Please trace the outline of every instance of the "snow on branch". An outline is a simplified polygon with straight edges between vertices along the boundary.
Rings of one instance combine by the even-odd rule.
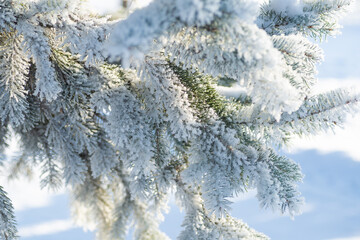
[[[127,69],[133,61],[141,60],[154,46],[154,41],[161,41],[160,37],[169,33],[167,32],[177,32],[184,28],[193,26],[202,27],[209,25],[217,18],[230,15],[234,15],[243,20],[249,22],[253,21],[257,8],[253,1],[217,0],[155,0],[146,7],[136,11],[127,18],[115,24],[106,49],[107,53],[113,61],[121,61],[122,66]]]
[[[349,0],[288,1],[272,0],[259,9],[258,0],[155,0],[145,8],[137,10],[123,20],[112,22],[88,12],[82,5],[82,0],[52,0],[20,1],[2,0],[0,5],[0,150],[4,151],[10,131],[19,136],[22,153],[13,161],[12,176],[29,171],[30,166],[37,165],[41,166],[41,187],[59,188],[64,182],[71,187],[73,211],[78,224],[92,230],[98,229],[97,238],[102,240],[126,238],[129,227],[133,225],[135,239],[169,239],[159,228],[170,193],[176,189],[176,198],[186,214],[179,239],[269,239],[264,235],[256,232],[241,221],[230,216],[231,203],[229,199],[250,189],[256,189],[260,206],[295,216],[300,212],[303,200],[296,187],[303,177],[299,165],[286,157],[280,156],[274,148],[283,144],[294,135],[311,135],[343,124],[347,112],[359,112],[359,94],[343,89],[317,95],[312,93],[316,80],[316,66],[323,58],[322,50],[306,38],[310,35],[317,38],[333,34],[338,29],[337,16],[353,1]],[[16,239],[16,232],[12,206],[4,191],[0,188],[0,238]]]
[[[175,64],[193,70],[199,70],[205,74],[215,77],[227,77],[235,80],[237,84],[246,88],[248,94],[257,105],[261,106],[262,110],[269,113],[278,119],[282,112],[291,112],[296,110],[301,104],[301,98],[296,89],[290,84],[289,80],[283,77],[283,67],[285,64],[279,51],[275,50],[271,40],[262,30],[258,29],[256,25],[244,23],[237,20],[212,25],[212,29],[192,29],[181,32],[172,36],[170,41],[165,47],[166,53]],[[278,89],[283,89],[283,91],[278,91]]]
[[[285,60],[288,67],[284,74],[285,77],[288,78],[290,83],[300,91],[300,93],[303,97],[311,95],[312,88],[317,82],[316,76],[317,72],[316,64],[320,63],[323,59],[323,52],[321,48],[317,45],[311,42],[304,37],[300,35],[295,35],[285,36],[273,36],[272,38],[275,49],[276,48],[281,52]]]
[[[146,7],[136,11],[126,19],[116,24],[115,25],[107,47],[107,51],[112,60],[120,60],[124,68],[128,67],[132,60],[141,59],[149,51],[153,41],[157,39],[167,31],[169,30],[170,26],[174,25],[180,28],[186,25],[197,25],[201,26],[209,23],[213,20],[215,16],[220,14],[220,0],[178,0],[174,1],[168,0],[155,0]]]
[[[253,239],[266,240],[270,238],[252,229],[240,220],[234,218],[228,215],[222,218],[217,218],[214,214],[212,215],[206,212],[201,195],[192,188],[188,186],[179,178],[176,181],[176,196],[178,203],[185,211],[186,215],[182,224],[184,228],[177,239],[183,240],[192,239],[207,239],[211,240],[224,239],[241,239],[248,240]]]
[[[320,0],[316,1],[294,0],[289,1],[271,0],[269,3],[262,6],[261,13],[258,18],[257,23],[262,28],[270,35],[279,35],[283,34],[287,35],[292,34],[301,33],[307,36],[321,39],[329,35],[333,36],[339,33],[340,26],[338,23],[339,16],[341,16],[348,8],[352,4],[353,0]]]
[[[352,114],[358,111],[359,107],[358,104],[360,96],[353,91],[345,89],[339,89],[327,93],[316,95],[304,101],[304,104],[299,109],[299,110],[291,114],[284,114],[278,123],[274,123],[274,127],[285,132],[291,132],[292,134],[305,135],[313,135],[321,131],[326,131],[342,125],[345,122],[347,114]]]
[[[359,108],[359,94],[351,90],[345,89],[338,89],[333,91],[306,98],[301,107],[296,111],[290,114],[286,113],[283,113],[279,121],[272,120],[268,121],[265,117],[254,120],[252,116],[255,116],[260,114],[259,108],[247,107],[239,111],[238,116],[233,119],[235,124],[242,125],[246,128],[249,127],[253,129],[253,137],[260,133],[265,136],[264,140],[271,145],[282,145],[295,135],[304,136],[314,135],[321,132],[332,130],[336,127],[341,127],[345,122],[347,118],[347,114],[353,114],[357,112]]]
[[[36,78],[37,78],[35,94],[39,95],[41,99],[45,99],[51,101],[57,98],[58,94],[62,91],[60,84],[57,80],[55,70],[50,60],[51,50],[49,43],[49,39],[46,35],[45,31],[41,27],[33,25],[27,22],[23,22],[17,26],[18,32],[24,36],[24,42],[26,45],[26,49],[31,55],[37,67],[36,72]]]
[[[18,238],[17,234],[16,221],[14,215],[14,210],[11,201],[7,196],[7,194],[3,189],[1,185],[0,188],[0,238],[3,239],[10,240],[14,240]]]
[[[2,33],[7,37],[4,37],[4,42],[0,49],[2,57],[0,61],[0,88],[2,92],[0,99],[0,109],[2,109],[0,117],[2,122],[9,121],[14,126],[19,126],[25,121],[25,114],[28,110],[28,103],[26,99],[27,90],[25,88],[27,78],[27,74],[29,74],[29,60],[24,53],[21,45],[22,37],[14,33],[4,32]]]

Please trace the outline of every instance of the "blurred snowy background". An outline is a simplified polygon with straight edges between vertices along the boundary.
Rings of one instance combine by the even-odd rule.
[[[336,135],[328,133],[312,138],[295,140],[292,147],[284,152],[301,165],[305,176],[304,183],[300,184],[300,189],[307,202],[302,215],[292,220],[287,216],[282,216],[269,210],[260,209],[253,191],[235,199],[232,214],[248,223],[252,227],[276,240],[360,240],[360,118],[360,114],[351,118],[345,128],[337,130]],[[71,221],[68,197],[64,190],[55,194],[39,189],[39,183],[35,180],[31,182],[25,179],[8,182],[1,173],[0,182],[8,192],[14,204],[21,239],[28,240],[61,240],[65,239],[90,240],[94,238],[94,233],[84,232],[81,228],[77,228]],[[360,5],[358,1],[352,13],[348,13],[343,22],[344,28],[341,35],[321,43],[325,53],[325,62],[319,66],[319,91],[326,90],[342,86],[352,86],[360,89]],[[182,215],[174,203],[170,201],[170,211],[160,228],[174,240],[181,229]],[[119,0],[91,0],[90,4],[96,11],[103,12],[111,11],[119,7]],[[139,1],[140,5],[145,5],[147,1]]]

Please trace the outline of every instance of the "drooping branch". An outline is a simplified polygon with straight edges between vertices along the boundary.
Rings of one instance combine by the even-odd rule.
[[[18,239],[17,233],[16,222],[14,215],[14,210],[11,201],[7,196],[7,194],[3,189],[1,185],[0,187],[0,239],[9,240],[13,240]]]

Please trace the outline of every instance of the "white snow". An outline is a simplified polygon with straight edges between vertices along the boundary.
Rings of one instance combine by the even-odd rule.
[[[276,12],[281,13],[285,13],[289,16],[294,16],[302,14],[303,10],[303,1],[301,0],[272,0],[270,4],[271,4],[271,6]]]
[[[121,1],[119,0],[106,0],[106,3],[103,2],[105,1],[93,0],[88,0],[88,4],[90,7],[90,8],[99,13],[102,14],[110,13],[115,12],[120,8],[120,5]],[[129,3],[131,8],[141,8],[146,6],[153,0],[130,0]]]
[[[246,94],[246,89],[244,87],[240,86],[225,87],[223,86],[217,86],[216,89],[218,93],[226,97],[232,98],[230,97],[237,98],[242,94]]]

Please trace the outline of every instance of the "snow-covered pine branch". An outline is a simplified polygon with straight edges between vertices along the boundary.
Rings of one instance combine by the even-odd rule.
[[[18,126],[24,122],[25,114],[28,110],[28,103],[26,99],[26,94],[27,92],[25,88],[26,82],[26,76],[29,71],[29,62],[22,49],[21,43],[22,41],[21,37],[15,33],[11,33],[4,31],[4,36],[2,37],[3,45],[1,49],[1,54],[2,56],[0,66],[1,70],[0,77],[1,75],[0,83],[1,93],[0,109],[2,110],[1,115],[1,122],[10,122],[11,125]]]
[[[272,146],[284,144],[293,135],[309,135],[341,125],[344,121],[345,113],[358,111],[358,94],[340,90],[314,96],[312,91],[316,81],[316,66],[323,58],[322,50],[306,38],[310,35],[317,38],[336,33],[338,15],[350,4],[351,0],[288,1],[285,6],[281,0],[271,0],[259,9],[258,1],[242,0],[155,0],[145,8],[136,10],[125,19],[113,21],[89,13],[84,7],[81,0],[56,0],[20,1],[2,0],[0,4],[0,110],[0,150],[4,152],[10,131],[14,132],[20,139],[21,153],[10,161],[13,177],[23,173],[28,174],[32,166],[41,166],[41,186],[57,189],[65,184],[70,188],[74,218],[79,225],[97,232],[97,239],[125,239],[129,227],[134,227],[134,239],[169,239],[158,228],[170,194],[175,191],[179,206],[185,209],[186,215],[179,239],[268,239],[265,235],[258,233],[239,220],[230,216],[231,203],[228,199],[254,188],[261,206],[293,216],[301,212],[302,199],[296,185],[303,177],[298,164],[278,153]],[[15,239],[16,231],[10,202],[1,188],[0,197],[5,205],[0,209],[0,213],[7,212],[0,220],[1,234],[7,234],[6,239]],[[221,95],[219,89],[233,89],[231,98]]]
[[[194,25],[201,26],[208,24],[218,15],[221,15],[220,8],[220,0],[154,0],[146,7],[136,11],[126,19],[114,25],[114,29],[107,48],[108,53],[113,60],[121,60],[123,67],[129,66],[132,61],[143,58],[144,54],[148,53],[151,49],[153,40],[160,37],[172,28],[180,29],[184,26],[190,26]]]
[[[258,108],[246,107],[239,111],[235,116],[233,120],[236,124],[242,125],[246,129],[251,129],[250,135],[254,138],[260,134],[260,135],[264,136],[264,143],[273,144],[280,146],[287,143],[295,136],[308,136],[331,130],[337,127],[342,127],[347,119],[343,112],[354,114],[359,110],[359,94],[350,89],[338,89],[329,92],[323,93],[306,98],[302,106],[296,111],[290,114],[286,113],[283,113],[279,122],[274,119],[269,121],[262,118],[251,120],[253,116],[261,114]]]
[[[14,239],[18,238],[17,233],[15,216],[14,215],[14,210],[11,201],[7,196],[7,194],[3,189],[1,185],[0,187],[0,239],[4,239],[5,240],[10,239]]]
[[[287,68],[284,72],[284,77],[288,79],[292,86],[296,87],[304,99],[307,96],[312,94],[311,90],[317,81],[316,76],[317,72],[316,65],[323,60],[323,54],[322,50],[318,45],[311,42],[303,36],[297,35],[282,36],[273,36],[272,38],[274,47],[278,49],[282,54],[286,62]]]
[[[261,13],[256,23],[270,35],[279,35],[283,34],[287,35],[299,33],[316,38],[322,39],[328,35],[333,36],[339,33],[340,26],[338,22],[339,17],[346,11],[353,1],[354,0],[320,0],[316,1],[296,0],[282,1],[284,0],[270,0],[269,3],[264,4],[261,9]]]
[[[358,111],[359,107],[358,105],[360,97],[358,93],[356,93],[352,90],[344,89],[339,89],[313,96],[304,101],[303,105],[297,111],[290,114],[284,114],[279,122],[273,122],[269,124],[264,123],[264,126],[269,127],[270,133],[267,134],[270,136],[277,136],[285,139],[285,132],[288,138],[295,135],[305,136],[314,135],[320,132],[332,130],[337,127],[342,127],[346,121],[346,116],[343,112],[354,114]]]
[[[185,185],[180,178],[176,178],[176,197],[179,204],[185,211],[186,215],[182,224],[184,228],[177,239],[183,240],[190,239],[250,239],[269,239],[268,237],[252,229],[240,220],[230,217],[232,216],[227,215],[222,218],[217,218],[216,215],[207,213],[202,198],[199,193]]]
[[[245,23],[237,20],[223,22],[215,23],[210,26],[210,30],[204,29],[192,29],[181,32],[171,37],[171,42],[165,46],[166,52],[177,65],[186,68],[200,71],[207,75],[211,75],[215,78],[220,77],[227,77],[235,80],[238,85],[246,87],[249,95],[255,103],[259,104],[263,110],[278,118],[281,112],[291,112],[298,108],[302,98],[291,84],[283,75],[285,63],[280,52],[275,49],[270,37],[268,36],[254,24]],[[280,88],[285,90],[281,92],[276,90]]]

